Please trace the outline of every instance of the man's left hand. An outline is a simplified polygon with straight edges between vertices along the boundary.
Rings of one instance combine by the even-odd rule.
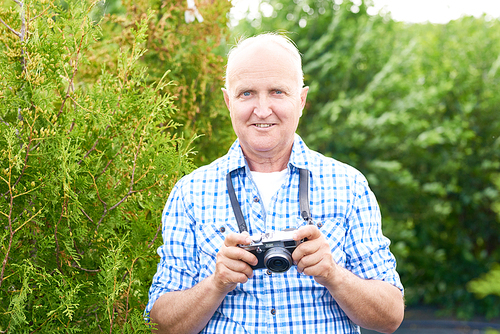
[[[307,225],[299,228],[294,236],[294,240],[300,240],[306,238],[307,240],[298,246],[295,250],[292,255],[294,262],[297,266],[298,271],[310,276],[313,276],[316,282],[325,286],[335,277],[335,272],[339,269],[333,258],[330,247],[325,237],[315,225]]]

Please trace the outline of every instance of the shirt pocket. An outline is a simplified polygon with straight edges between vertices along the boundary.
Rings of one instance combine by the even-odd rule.
[[[335,262],[343,267],[346,267],[346,255],[345,250],[346,234],[346,230],[344,225],[345,219],[343,218],[336,218],[332,219],[328,219],[318,222],[318,226],[320,230],[325,236],[330,246],[331,251]]]
[[[216,257],[224,242],[226,235],[231,232],[225,224],[207,223],[200,226],[197,230],[197,253],[200,266],[200,281],[212,274],[215,270]]]

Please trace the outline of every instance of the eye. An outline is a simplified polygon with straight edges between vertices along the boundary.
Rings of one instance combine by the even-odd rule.
[[[248,92],[243,92],[243,96],[247,97],[250,96],[250,92],[246,91]]]
[[[276,89],[275,94],[281,94],[284,93],[280,90],[277,90]]]

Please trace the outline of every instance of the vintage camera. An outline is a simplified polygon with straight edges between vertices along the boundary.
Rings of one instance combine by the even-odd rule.
[[[297,241],[293,240],[293,235],[296,229],[292,228],[281,231],[268,232],[252,236],[252,243],[248,245],[240,245],[238,246],[254,254],[258,260],[258,264],[251,267],[254,269],[266,268],[273,272],[278,273],[285,272],[293,265],[292,254],[296,247],[306,240],[304,239]]]

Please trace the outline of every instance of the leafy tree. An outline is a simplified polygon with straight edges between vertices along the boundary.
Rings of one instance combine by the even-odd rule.
[[[311,147],[353,165],[366,174],[381,204],[385,231],[393,241],[392,248],[398,259],[399,270],[406,288],[406,299],[409,304],[428,303],[456,309],[459,315],[466,317],[478,312],[491,316],[498,315],[498,298],[491,296],[479,302],[465,289],[467,282],[484,273],[496,262],[500,262],[500,219],[494,210],[498,210],[499,190],[494,185],[500,165],[499,119],[497,113],[499,83],[500,21],[483,18],[466,17],[445,25],[423,24],[405,25],[383,15],[368,15],[370,1],[343,1],[271,0],[264,2],[274,8],[271,16],[240,23],[236,32],[251,34],[262,31],[287,30],[303,54],[306,84],[310,87],[307,107],[298,130]]]
[[[65,333],[88,332],[131,333],[151,332],[144,323],[142,313],[147,300],[147,292],[158,261],[155,251],[160,242],[159,237],[161,211],[172,186],[180,177],[193,169],[193,134],[205,129],[208,119],[219,120],[218,115],[208,113],[201,123],[189,122],[189,135],[183,135],[179,120],[188,119],[179,108],[195,107],[197,99],[182,103],[187,84],[193,96],[201,96],[214,89],[215,64],[222,61],[213,51],[225,34],[213,35],[198,44],[193,39],[213,25],[220,25],[223,20],[212,23],[213,19],[225,14],[223,5],[217,4],[213,11],[201,11],[205,17],[204,25],[181,23],[181,1],[166,1],[160,14],[160,2],[126,4],[99,22],[104,12],[103,2],[30,0],[25,2],[14,1],[0,8],[0,231],[0,331],[12,333]],[[152,27],[161,23],[164,34],[178,29],[184,32],[163,45],[163,54],[173,58],[188,57],[191,63],[210,68],[197,72],[193,66],[183,72],[182,61],[166,62],[161,66],[147,50],[153,39]],[[205,111],[217,109],[207,100],[202,104]],[[153,35],[159,42],[166,35]],[[210,43],[212,49],[200,51]]]
[[[496,296],[500,296],[500,264],[496,262],[488,273],[484,274],[468,283],[468,290],[475,294],[479,298],[484,298],[491,295]],[[496,190],[500,192],[500,174],[492,174],[492,180],[496,187]],[[493,205],[493,209],[496,213],[499,221],[500,219],[500,198],[497,198]]]

